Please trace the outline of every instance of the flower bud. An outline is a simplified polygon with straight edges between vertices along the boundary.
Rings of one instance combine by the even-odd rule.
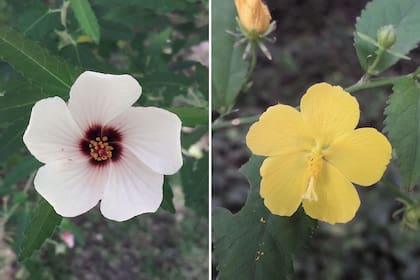
[[[256,32],[261,34],[267,31],[269,27],[271,19],[271,16],[267,6],[260,0],[235,0],[235,3],[239,17],[241,23],[243,28],[248,32]]]
[[[380,47],[381,47],[386,50],[390,49],[394,44],[396,41],[396,33],[395,29],[393,25],[385,25],[387,26],[383,26],[378,30],[377,35],[377,41]]]

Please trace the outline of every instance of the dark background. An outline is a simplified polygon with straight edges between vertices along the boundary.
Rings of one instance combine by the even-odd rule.
[[[346,0],[342,1],[326,0],[294,0],[270,1],[266,2],[278,27],[274,33],[277,40],[274,44],[267,45],[273,55],[273,62],[260,55],[252,79],[254,83],[248,92],[240,94],[235,107],[237,111],[229,115],[227,119],[261,114],[267,107],[280,103],[296,106],[307,88],[315,83],[324,81],[344,87],[348,87],[358,81],[363,74],[353,46],[353,36],[355,21],[368,1],[362,0]],[[392,218],[393,212],[402,206],[395,197],[382,183],[368,188],[357,188],[361,198],[361,206],[354,220],[347,224],[333,226],[320,222],[308,245],[297,257],[295,264],[295,272],[290,279],[417,279],[420,272],[420,233],[400,228],[400,217]],[[246,179],[237,169],[248,160],[250,153],[245,144],[245,136],[250,125],[242,125],[235,127],[213,131],[213,207],[225,207],[234,212],[239,211],[245,202],[250,187]],[[391,87],[354,93],[360,103],[361,111],[361,120],[358,127],[370,126],[382,130],[386,100],[391,92]],[[420,63],[420,53],[413,50],[410,54],[412,60],[399,63],[383,74],[385,76],[398,75],[413,72]],[[399,182],[398,168],[393,160],[385,176],[391,180]]]

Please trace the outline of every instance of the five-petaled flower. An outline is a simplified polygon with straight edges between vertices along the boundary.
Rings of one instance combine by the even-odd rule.
[[[298,208],[301,202],[306,213],[313,218],[333,224],[338,222],[343,223],[350,221],[354,216],[360,205],[359,195],[351,182],[363,186],[369,186],[380,180],[391,158],[391,146],[386,137],[373,128],[363,128],[355,129],[358,123],[360,112],[357,100],[338,86],[332,86],[326,83],[321,83],[312,86],[302,98],[300,105],[300,112],[292,107],[284,105],[273,106],[261,115],[260,120],[251,126],[246,139],[247,145],[254,154],[268,156],[263,162],[260,171],[262,177],[260,193],[267,208],[274,214],[285,216],[291,216]]]
[[[98,73],[88,71],[81,74],[71,88],[68,104],[58,97],[47,98],[39,101],[34,105],[28,126],[23,137],[24,143],[32,154],[45,165],[39,169],[34,180],[35,189],[52,205],[57,213],[66,217],[77,216],[91,209],[100,201],[100,210],[105,217],[118,221],[124,221],[142,213],[155,212],[161,204],[163,193],[163,174],[174,174],[182,166],[182,158],[180,142],[181,121],[174,113],[155,107],[131,107],[141,95],[141,88],[138,82],[130,75],[114,75]]]

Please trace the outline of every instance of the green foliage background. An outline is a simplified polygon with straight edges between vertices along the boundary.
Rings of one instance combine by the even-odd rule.
[[[2,211],[0,217],[0,246],[2,250],[0,274],[8,279],[87,279],[187,279],[207,278],[208,250],[208,221],[207,217],[208,187],[207,117],[208,113],[208,67],[197,61],[197,56],[204,60],[207,56],[205,43],[208,39],[208,0],[119,1],[115,0],[88,1],[74,0],[64,3],[60,0],[43,1],[39,0],[19,1],[0,0],[0,58],[7,63],[0,63],[0,190]],[[175,112],[190,129],[182,135],[182,146],[187,151],[184,157],[185,165],[178,174],[165,178],[164,203],[156,215],[143,215],[123,224],[104,220],[97,208],[78,218],[60,221],[43,201],[35,209],[35,204],[39,199],[31,184],[34,172],[40,165],[24,148],[21,137],[27,123],[32,105],[39,99],[57,95],[67,100],[69,88],[77,75],[85,70],[109,73],[129,73],[139,81],[144,91],[137,105],[163,107]],[[76,248],[68,249],[58,236],[65,231],[72,232],[76,239]],[[53,235],[33,257],[20,264],[15,264],[17,254],[23,260],[40,247],[57,223],[61,224]],[[14,214],[6,221],[9,212]]]

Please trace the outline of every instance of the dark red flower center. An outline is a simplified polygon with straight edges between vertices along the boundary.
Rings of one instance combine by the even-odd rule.
[[[83,138],[80,143],[80,148],[83,154],[84,154],[90,158],[90,162],[95,165],[102,165],[107,163],[111,161],[115,161],[120,159],[122,150],[121,142],[122,138],[121,133],[115,128],[98,125],[94,125],[89,128],[86,132]]]

